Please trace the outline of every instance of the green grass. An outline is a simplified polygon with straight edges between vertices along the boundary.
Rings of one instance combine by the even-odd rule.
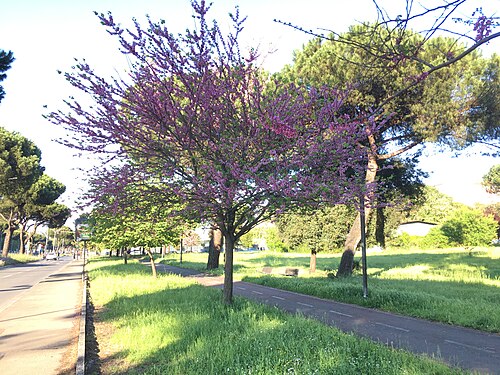
[[[148,268],[135,263],[125,265],[119,260],[90,260],[88,267],[92,300],[96,308],[95,316],[97,337],[99,343],[102,374],[368,374],[457,374],[464,373],[435,361],[373,343],[325,326],[318,322],[286,314],[277,309],[236,298],[232,306],[223,305],[220,290],[199,286],[188,280],[172,275],[160,275],[157,279],[153,279]]]
[[[305,254],[288,254],[261,252],[257,253],[235,253],[235,278],[247,281],[339,301],[351,303],[406,315],[468,327],[490,332],[500,332],[500,311],[498,303],[500,299],[500,248],[495,248],[476,249],[472,254],[462,249],[422,250],[386,250],[382,252],[369,253],[367,262],[369,277],[368,281],[369,295],[368,299],[362,298],[362,281],[359,271],[351,278],[330,278],[326,276],[335,272],[340,260],[340,254],[318,254],[317,273],[309,274],[309,256]],[[302,271],[299,277],[293,278],[276,275],[265,275],[260,271],[266,266],[278,268],[295,267]],[[207,254],[185,254],[183,266],[201,270],[205,268]],[[168,264],[179,265],[177,257],[171,256],[163,261]]]
[[[17,254],[13,253],[15,254],[9,254],[9,256],[5,258],[4,257],[0,257],[0,267],[4,266],[13,265],[32,262],[40,260],[40,257],[26,254]]]

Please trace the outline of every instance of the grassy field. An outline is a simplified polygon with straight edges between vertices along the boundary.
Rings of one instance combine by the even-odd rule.
[[[235,275],[238,279],[325,298],[384,310],[421,318],[468,327],[490,332],[500,332],[500,247],[479,249],[472,252],[460,249],[422,250],[387,250],[369,253],[367,262],[369,277],[368,282],[369,296],[366,300],[362,296],[362,282],[360,273],[356,272],[352,278],[339,279],[327,277],[335,272],[340,260],[340,254],[318,254],[318,272],[309,275],[309,256],[305,254],[289,254],[262,252],[252,253],[239,252],[235,254]],[[207,254],[191,254],[185,254],[182,266],[201,270],[205,269]],[[278,274],[266,275],[261,272],[263,267],[270,267],[281,272],[286,267],[295,267],[301,270],[299,277],[286,277]],[[179,254],[167,256],[162,262],[178,266]]]
[[[237,298],[233,306],[224,306],[220,290],[199,286],[188,280],[173,275],[160,275],[157,279],[153,279],[148,268],[132,261],[126,266],[121,260],[93,259],[88,266],[91,298],[94,308],[94,330],[99,347],[99,357],[89,374],[266,374],[459,374],[463,373],[432,360],[389,348],[333,329],[314,321],[286,314],[276,309]]]

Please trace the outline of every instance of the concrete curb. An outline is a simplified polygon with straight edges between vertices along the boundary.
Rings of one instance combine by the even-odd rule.
[[[85,375],[85,350],[86,342],[85,344],[86,328],[87,302],[87,277],[85,271],[85,265],[83,265],[82,273],[83,287],[82,303],[81,307],[80,326],[78,342],[78,354],[76,368],[76,375]]]

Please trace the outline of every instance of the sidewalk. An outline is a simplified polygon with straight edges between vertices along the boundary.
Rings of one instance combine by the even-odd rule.
[[[451,365],[486,374],[500,374],[500,335],[487,333],[471,329],[424,320],[338,302],[250,283],[239,281],[234,281],[234,294],[266,304],[274,306],[293,314],[297,313],[307,317],[315,319],[346,332],[351,332],[388,346],[403,349],[418,354],[423,354],[442,361]],[[160,264],[156,267],[161,271],[195,278],[198,283],[207,286],[222,288],[223,284],[223,277],[208,276],[197,271]]]
[[[11,305],[3,311],[0,320],[0,374],[7,375],[41,374],[46,375],[56,374],[61,375],[75,374],[75,368],[77,360],[78,340],[80,329],[80,311],[82,303],[82,279],[83,261],[77,260],[69,263],[57,272],[52,274],[34,286]]]

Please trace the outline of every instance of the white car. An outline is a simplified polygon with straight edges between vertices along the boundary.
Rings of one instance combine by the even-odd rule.
[[[58,258],[57,254],[53,252],[50,252],[46,254],[45,260],[58,260]]]

